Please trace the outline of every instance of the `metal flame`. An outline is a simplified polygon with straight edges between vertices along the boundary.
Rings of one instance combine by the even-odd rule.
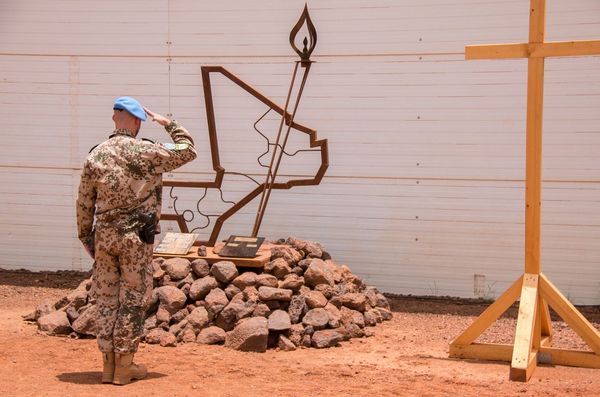
[[[295,52],[299,55],[302,61],[305,62],[310,61],[310,57],[316,45],[317,41],[317,33],[314,25],[313,24],[308,11],[306,3],[300,18],[290,33],[290,43]],[[309,34],[309,38],[305,37],[303,41],[304,47],[301,51],[295,44],[295,40],[298,33],[302,27],[305,23]]]

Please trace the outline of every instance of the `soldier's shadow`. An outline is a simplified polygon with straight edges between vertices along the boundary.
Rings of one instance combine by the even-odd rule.
[[[101,384],[101,380],[102,372],[98,371],[84,371],[80,372],[70,372],[64,373],[57,375],[57,379],[62,382],[90,385],[93,384]],[[167,376],[166,374],[155,372],[148,372],[147,376],[144,380],[133,381],[133,383],[139,382],[143,382],[146,380],[160,378]]]

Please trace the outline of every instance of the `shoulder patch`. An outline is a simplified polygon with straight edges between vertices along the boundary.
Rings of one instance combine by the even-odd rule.
[[[100,145],[101,144],[97,144],[95,145],[90,149],[88,153],[91,153],[94,149]]]
[[[149,142],[153,144],[156,142],[148,138],[141,138],[141,140]]]
[[[162,145],[167,149],[173,151],[178,151],[187,149],[189,146],[189,144],[185,143],[163,143]]]

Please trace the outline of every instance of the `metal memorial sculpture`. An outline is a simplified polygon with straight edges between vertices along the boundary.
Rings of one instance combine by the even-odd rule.
[[[526,153],[525,235],[525,272],[450,345],[450,357],[511,361],[510,380],[528,381],[538,363],[596,368],[600,368],[600,333],[568,300],[541,271],[540,249],[542,132],[544,61],[546,57],[600,55],[600,41],[545,42],[545,0],[531,0],[530,7],[529,43],[466,46],[465,59],[487,59],[528,58]],[[520,302],[514,344],[499,344],[477,343],[476,339],[520,297]],[[553,334],[549,306],[582,338],[591,350],[567,350],[550,346]]]
[[[259,203],[251,236],[256,237],[260,229],[271,193],[273,189],[289,189],[296,186],[319,185],[328,167],[328,148],[326,139],[317,139],[316,131],[295,121],[297,111],[313,61],[309,60],[317,41],[317,33],[305,5],[302,15],[290,33],[290,44],[301,59],[295,62],[289,89],[284,106],[280,106],[222,66],[203,66],[201,70],[213,169],[216,173],[213,181],[164,180],[164,186],[171,186],[170,196],[173,200],[174,213],[161,215],[161,220],[176,221],[181,231],[186,233],[210,227],[212,217],[216,218],[208,241],[197,241],[195,245],[206,244],[212,246],[217,240],[222,227],[225,221],[260,195]],[[267,140],[267,151],[257,158],[259,165],[267,169],[265,181],[261,183],[247,174],[228,171],[221,165],[210,74],[221,74],[268,107],[267,111],[254,123],[254,130]],[[290,157],[305,151],[319,151],[321,164],[313,177],[301,179],[293,179],[282,182],[275,181],[284,155]],[[197,213],[206,219],[206,225],[189,230],[188,224],[196,217],[192,210],[179,211],[175,204],[179,198],[173,194],[173,187],[204,188],[204,195],[196,202]],[[255,188],[236,202],[224,200],[221,190],[223,179],[226,174],[241,175],[256,184]],[[221,214],[210,215],[203,213],[199,207],[206,194],[208,189],[219,189],[222,202],[232,205]],[[271,142],[256,126],[270,111],[274,111],[281,116],[275,142]],[[292,129],[308,135],[310,149],[298,150],[292,154],[285,151]],[[303,39],[303,48],[299,49],[295,43],[298,34],[304,26],[308,30],[308,36]],[[301,72],[302,78],[294,100],[292,101],[297,78]],[[272,150],[271,159],[268,165],[262,163],[262,158]]]

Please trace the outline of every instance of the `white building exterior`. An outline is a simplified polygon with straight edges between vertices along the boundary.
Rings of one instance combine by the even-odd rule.
[[[479,294],[495,298],[524,271],[524,203],[526,60],[464,61],[464,45],[528,41],[529,0],[318,0],[308,4],[318,35],[315,61],[297,119],[329,140],[331,165],[321,185],[273,192],[261,233],[270,238],[293,236],[322,242],[337,260],[383,291],[404,294],[474,297],[474,275],[482,275]],[[282,105],[295,59],[287,38],[305,3],[298,0],[219,1],[177,0],[84,1],[2,0],[0,5],[0,118],[3,130],[0,151],[0,267],[38,270],[89,269],[91,265],[76,237],[74,204],[81,165],[89,149],[112,132],[112,100],[121,95],[132,95],[155,111],[171,114],[195,135],[200,158],[171,177],[212,180],[200,65],[222,65]],[[600,304],[600,57],[546,59],[542,225],[542,270],[575,304]],[[252,126],[267,108],[223,79],[215,78],[213,87],[223,163],[230,170],[249,172],[257,179],[265,178],[255,159],[265,149]],[[547,1],[547,41],[600,39],[600,4],[597,0]],[[308,153],[284,161],[281,178],[314,173],[319,159]],[[250,233],[256,204],[226,223],[221,236]],[[179,190],[177,208],[194,209],[202,190]],[[242,179],[231,178],[223,193],[226,199],[233,199],[248,187]],[[157,125],[144,124],[141,135],[165,141],[166,136]],[[271,115],[260,129],[273,135],[278,120]],[[291,147],[302,148],[306,137],[295,133]],[[172,212],[173,201],[165,188],[165,212]],[[202,205],[216,202],[213,190]]]

